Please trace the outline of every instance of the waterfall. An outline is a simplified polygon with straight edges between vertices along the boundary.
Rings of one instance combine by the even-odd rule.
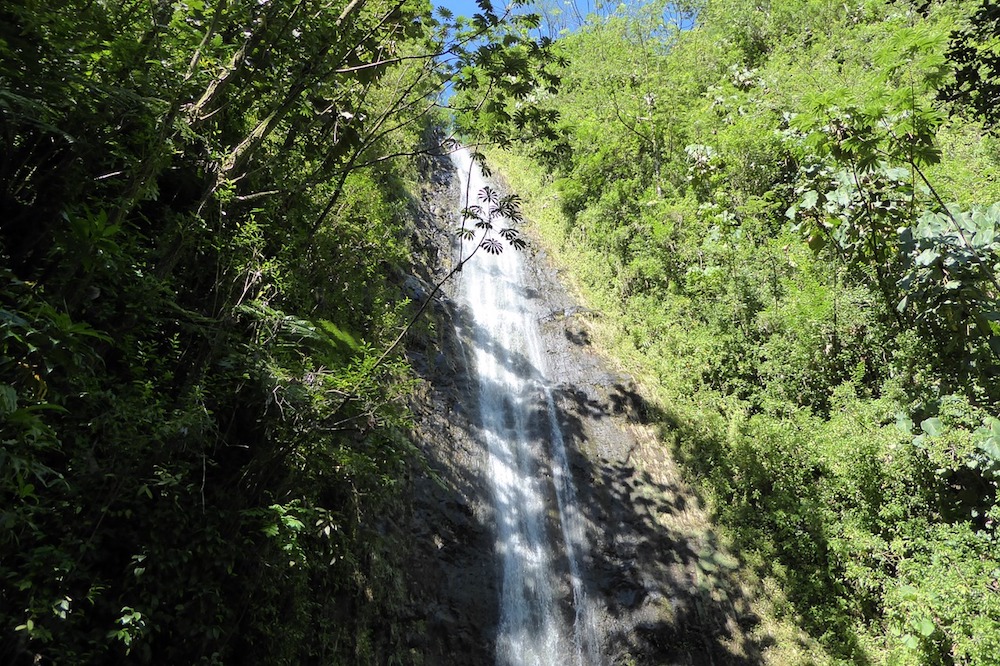
[[[463,267],[459,298],[470,311],[473,330],[466,332],[473,345],[478,378],[481,427],[489,457],[487,468],[496,518],[497,552],[502,569],[496,662],[498,666],[550,666],[572,663],[584,666],[600,664],[598,634],[582,581],[580,557],[586,553],[585,537],[553,395],[545,374],[545,363],[537,317],[524,282],[523,254],[508,246],[499,256],[480,251]],[[461,188],[460,209],[478,203],[476,196],[487,184],[466,148],[452,153]],[[475,242],[465,242],[462,256],[469,256]]]

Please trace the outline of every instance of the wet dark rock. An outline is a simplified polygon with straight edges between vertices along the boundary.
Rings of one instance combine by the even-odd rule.
[[[403,291],[407,297],[414,301],[419,302],[425,301],[430,289],[424,282],[415,276],[406,276],[403,285]]]
[[[614,591],[614,599],[619,606],[629,609],[633,609],[639,606],[644,600],[646,596],[646,591],[641,587],[633,586],[629,581]]]
[[[657,417],[629,374],[614,369],[594,353],[593,327],[601,315],[577,303],[564,287],[544,251],[534,251],[524,289],[526,304],[540,323],[547,366],[544,380],[552,388],[590,549],[582,555],[584,588],[598,612],[603,639],[601,660],[606,664],[760,664],[758,648],[744,635],[726,633],[729,626],[750,627],[756,619],[737,598],[721,605],[695,586],[705,544],[705,519],[697,517],[699,503],[675,474],[671,463],[644,425]],[[418,416],[413,438],[424,459],[413,470],[411,515],[399,518],[410,543],[408,579],[414,608],[400,634],[425,664],[494,665],[500,582],[495,545],[496,518],[491,508],[484,442],[477,432],[478,393],[472,367],[469,317],[451,297],[455,285],[447,284],[427,313],[433,319],[435,336],[412,344],[411,361],[426,385],[414,394],[412,405]],[[457,213],[458,188],[443,157],[428,176],[414,248],[427,264],[403,280],[403,288],[413,301],[423,299],[447,271],[453,236],[446,230]],[[528,377],[536,372],[522,358],[510,357],[506,361]],[[571,599],[561,601],[568,618],[573,616]],[[543,459],[538,477],[552,481]],[[720,566],[713,576],[723,579],[730,570]],[[541,389],[521,400],[545,398]],[[552,518],[552,535],[558,541],[558,523]],[[556,581],[568,593],[568,580]],[[731,651],[738,644],[742,657]]]
[[[425,371],[428,366],[426,357],[423,353],[411,350],[407,352],[407,357],[410,363],[418,372]]]

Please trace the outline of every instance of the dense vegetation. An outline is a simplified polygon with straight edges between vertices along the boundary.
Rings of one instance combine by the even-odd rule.
[[[795,618],[819,647],[776,646],[772,659],[907,664],[991,664],[1000,652],[1000,571],[997,484],[1000,473],[1000,284],[1000,150],[996,130],[998,8],[988,0],[706,0],[615,9],[583,20],[542,5],[542,19],[498,13],[484,0],[474,20],[434,19],[424,0],[13,1],[0,6],[0,659],[17,663],[410,663],[394,619],[405,597],[393,531],[381,522],[412,464],[405,400],[413,376],[395,344],[415,313],[401,289],[413,258],[410,225],[420,152],[437,150],[438,92],[449,83],[458,91],[453,113],[465,132],[520,146],[502,159],[548,234],[601,309],[614,347],[656,395],[660,428],[767,589],[781,587],[788,604],[771,610]]]
[[[558,94],[537,90],[528,97],[560,118],[549,131],[526,138],[496,158],[590,298],[606,313],[603,327],[618,354],[656,396],[661,434],[710,500],[715,512],[766,589],[781,589],[787,602],[771,612],[799,619],[816,647],[781,638],[770,654],[775,661],[914,664],[994,664],[1000,654],[1000,569],[997,486],[1000,475],[1000,284],[1000,143],[996,137],[998,11],[993,2],[937,0],[708,0],[677,5],[626,6],[586,20],[557,40],[568,65]],[[486,127],[503,127],[518,111],[511,105],[494,113]],[[560,28],[566,17],[551,9],[541,25]]]
[[[412,663],[391,620],[405,600],[399,556],[384,518],[411,461],[405,397],[413,376],[395,343],[413,315],[402,288],[412,260],[413,193],[422,151],[440,151],[438,95],[443,86],[477,80],[493,88],[468,113],[546,79],[547,46],[524,36],[532,16],[498,13],[484,0],[474,19],[433,18],[426,0],[125,0],[11,1],[0,6],[0,623],[0,663]]]

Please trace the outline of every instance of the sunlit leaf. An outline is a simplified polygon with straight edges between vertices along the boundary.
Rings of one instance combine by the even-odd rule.
[[[931,437],[938,437],[944,432],[945,428],[943,421],[940,418],[935,417],[929,418],[921,422],[921,429]]]

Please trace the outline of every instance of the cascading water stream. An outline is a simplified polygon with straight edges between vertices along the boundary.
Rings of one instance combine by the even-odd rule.
[[[584,666],[600,664],[598,635],[582,582],[579,559],[585,551],[585,537],[553,396],[547,381],[537,318],[525,288],[521,253],[509,247],[497,256],[481,251],[463,267],[460,298],[471,312],[474,330],[470,332],[479,381],[480,419],[489,457],[487,472],[491,483],[497,526],[497,549],[503,570],[496,661],[499,666],[552,666],[571,662]],[[452,153],[461,188],[461,209],[477,203],[476,196],[487,184],[467,149]],[[573,616],[568,619],[563,609],[572,602]],[[466,243],[463,256],[468,256],[476,246]]]

